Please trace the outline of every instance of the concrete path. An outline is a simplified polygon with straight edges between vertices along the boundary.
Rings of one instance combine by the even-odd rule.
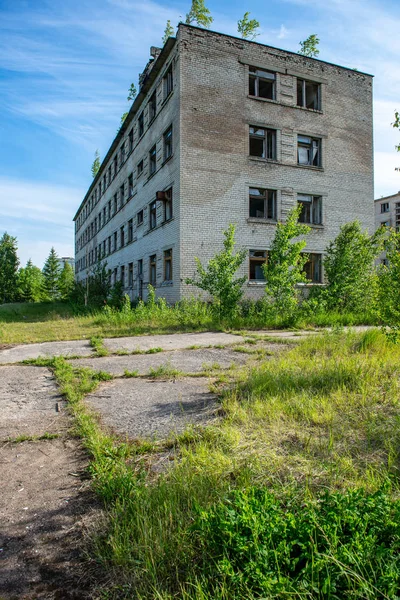
[[[69,356],[86,356],[91,355],[93,351],[88,340],[74,341],[48,342],[14,346],[0,350],[0,365],[22,362],[24,360],[34,359],[40,357]]]

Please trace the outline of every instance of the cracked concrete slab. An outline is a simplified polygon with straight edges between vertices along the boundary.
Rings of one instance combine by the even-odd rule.
[[[126,350],[131,352],[136,350],[141,351],[145,351],[158,346],[164,350],[177,350],[189,348],[192,346],[202,346],[200,347],[219,345],[226,345],[238,343],[242,340],[241,336],[220,332],[208,332],[204,333],[197,333],[165,334],[144,336],[113,338],[104,339],[104,344],[109,351]]]
[[[10,348],[6,348],[0,351],[0,365],[21,362],[25,360],[34,359],[39,357],[70,356],[87,356],[92,354],[93,350],[88,340],[77,340],[73,341],[48,342],[14,346]]]
[[[202,424],[210,421],[215,416],[216,398],[209,390],[207,380],[200,378],[187,378],[182,380],[172,381],[133,379],[118,379],[102,384],[97,391],[88,395],[84,400],[100,414],[103,423],[119,434],[131,438],[145,438],[158,439],[168,437],[169,434],[181,432],[189,423],[196,424]]]
[[[112,356],[93,358],[79,359],[71,361],[71,364],[87,367],[97,371],[105,371],[114,375],[123,376],[125,371],[137,371],[138,375],[145,375],[149,373],[151,369],[156,369],[163,366],[169,367],[187,373],[199,373],[213,368],[218,368],[226,369],[234,365],[241,365],[246,363],[249,358],[249,355],[238,353],[229,348],[220,349],[210,348],[203,348],[203,349],[184,351],[174,351],[151,354],[120,356]]]
[[[0,409],[1,413],[0,432],[0,440],[16,437],[20,435],[41,435],[46,432],[54,433],[60,431],[65,425],[64,413],[57,411],[57,403],[60,409],[64,404],[51,373],[47,368],[28,366],[6,366],[0,368]]]

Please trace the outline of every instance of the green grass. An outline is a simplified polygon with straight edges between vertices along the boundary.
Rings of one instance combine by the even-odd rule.
[[[74,367],[62,359],[54,359],[52,368],[75,416],[78,431],[92,458],[91,469],[94,487],[105,505],[107,518],[102,530],[92,539],[91,556],[107,583],[100,597],[111,599],[253,600],[263,598],[330,599],[351,598],[396,598],[400,583],[399,545],[400,535],[399,479],[400,453],[400,346],[391,345],[383,334],[376,330],[360,335],[338,332],[300,340],[295,346],[250,369],[232,372],[222,393],[218,421],[205,428],[189,427],[184,433],[161,444],[121,442],[103,433],[95,417],[81,400],[107,376]],[[148,469],[153,457],[164,451],[173,452],[170,468],[158,475]]]
[[[61,434],[55,433],[46,432],[40,435],[32,435],[22,434],[14,438],[10,438],[4,441],[15,443],[22,443],[26,441],[31,441],[35,442],[45,440],[51,440],[59,438]]]
[[[96,355],[96,356],[101,357],[108,356],[109,352],[107,348],[106,348],[104,344],[104,340],[100,337],[92,336],[90,340],[90,344],[94,350]]]

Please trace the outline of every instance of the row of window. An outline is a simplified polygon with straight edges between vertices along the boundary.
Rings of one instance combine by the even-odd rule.
[[[103,177],[99,180],[99,184],[83,207],[81,212],[78,216],[76,226],[78,230],[91,213],[110,184],[117,174],[129,155],[133,152],[134,144],[134,130],[136,130],[138,143],[145,131],[145,125],[144,116],[147,109],[148,125],[153,121],[157,113],[157,108],[159,108],[157,101],[157,93],[155,90],[146,106],[138,116],[129,132],[105,170]],[[173,89],[173,78],[172,65],[170,65],[166,71],[162,79],[162,100],[161,104],[169,97]],[[172,154],[172,127],[164,135],[164,161]],[[138,176],[143,170],[143,161],[140,161],[137,166]],[[142,170],[139,169],[140,162],[142,162]],[[152,164],[150,160],[150,175],[151,173]]]
[[[261,282],[265,281],[263,266],[268,260],[268,250],[249,250],[249,281],[254,282]],[[308,253],[308,259],[304,267],[304,271],[308,280],[313,283],[322,283],[322,258],[321,254],[313,253]]]
[[[155,254],[148,257],[148,281],[144,281],[144,259],[138,260],[136,264],[136,283],[138,287],[137,292],[141,297],[142,286],[149,284],[155,287],[157,284],[157,255]],[[125,289],[133,289],[135,284],[134,271],[134,262],[130,262],[127,266],[123,265],[107,271],[112,285],[120,281]],[[173,278],[172,249],[168,249],[163,252],[163,283],[167,284],[172,282]]]
[[[249,131],[249,152],[250,156],[272,160],[277,160],[277,130],[269,128],[265,128],[250,126]],[[297,135],[297,165],[320,167],[322,166],[321,139],[316,137],[301,135]]]
[[[273,220],[277,220],[277,190],[258,188],[249,188],[249,216],[252,218]],[[301,212],[298,220],[303,223],[318,225],[322,225],[322,197],[305,194],[297,194],[297,201],[301,206]]]
[[[277,93],[276,89],[277,73],[272,71],[262,70],[256,67],[249,66],[249,95],[252,96],[272,100],[276,100]],[[321,84],[301,78],[297,78],[297,106],[303,108],[314,110],[321,110]]]

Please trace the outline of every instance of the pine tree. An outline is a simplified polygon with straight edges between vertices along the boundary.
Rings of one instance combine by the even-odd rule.
[[[61,270],[60,265],[59,257],[55,251],[54,247],[52,247],[49,255],[44,265],[43,270],[43,275],[44,279],[43,284],[43,290],[47,299],[51,301],[57,300],[60,296],[60,292],[59,283]]]
[[[17,239],[11,236],[5,232],[0,240],[0,303],[11,302],[17,298],[18,292],[18,272],[19,260],[17,256]]]
[[[43,276],[42,272],[38,267],[34,266],[31,259],[29,259],[25,268],[21,268],[18,273],[18,281],[19,295],[22,300],[29,302],[36,302],[40,301],[42,297],[43,281]]]
[[[64,266],[61,272],[59,279],[59,289],[62,299],[64,300],[68,299],[72,292],[74,288],[75,281],[74,272],[72,267],[69,263],[65,261]]]

